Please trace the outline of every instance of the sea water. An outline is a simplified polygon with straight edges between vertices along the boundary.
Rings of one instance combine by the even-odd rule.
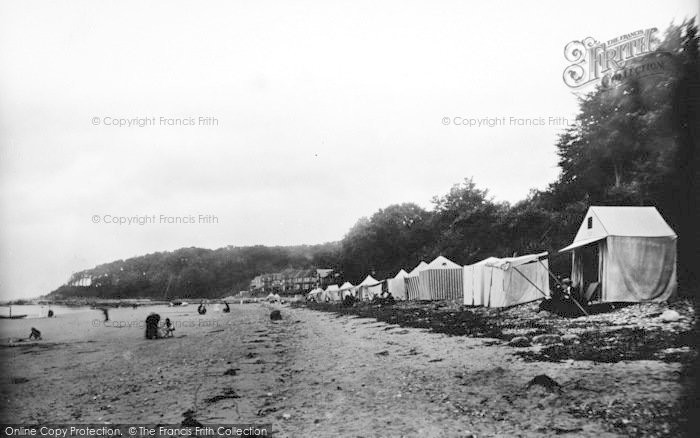
[[[40,305],[12,306],[12,315],[28,314],[27,318],[17,319],[0,319],[0,344],[6,345],[19,340],[27,341],[33,327],[42,333],[42,342],[81,342],[98,339],[115,340],[132,338],[139,339],[144,337],[146,316],[154,312],[161,316],[161,324],[169,317],[175,330],[175,335],[185,334],[194,330],[209,330],[218,328],[223,324],[228,324],[235,320],[231,315],[222,312],[223,306],[207,305],[208,312],[204,315],[199,315],[195,305],[170,307],[165,304],[154,305],[131,307],[107,308],[108,316],[107,321],[102,310],[89,307],[71,307],[51,305],[50,309],[55,313],[52,318],[47,317],[49,305]]]

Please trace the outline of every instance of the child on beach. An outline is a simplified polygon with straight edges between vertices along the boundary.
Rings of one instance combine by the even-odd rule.
[[[175,330],[169,318],[165,318],[165,331],[163,335],[163,337],[172,337],[173,335],[174,330]]]

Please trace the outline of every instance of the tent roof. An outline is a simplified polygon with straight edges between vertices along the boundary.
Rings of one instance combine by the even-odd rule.
[[[336,291],[340,289],[339,288],[338,285],[330,285],[326,288],[326,292],[332,291]]]
[[[421,261],[413,270],[412,269],[408,275],[409,276],[413,276],[418,275],[418,273],[424,270],[428,267],[428,265],[425,261]]]
[[[473,263],[472,265],[468,265],[468,266],[477,265],[484,265],[495,262],[501,260],[495,257],[487,257],[489,258]]]
[[[357,286],[373,286],[379,283],[381,283],[375,279],[370,275],[369,275]]]
[[[541,253],[533,254],[515,257],[496,259],[498,258],[490,258],[486,261],[485,265],[495,267],[506,270],[511,267],[515,267],[545,258],[549,255],[546,251]]]
[[[572,244],[564,248],[560,252],[576,248],[605,238],[609,236],[640,237],[677,237],[675,233],[663,218],[655,207],[644,207],[590,206],[581,224]]]
[[[345,282],[340,288],[339,290],[346,290],[354,288],[354,287],[351,283],[347,282]]]
[[[450,269],[461,268],[461,266],[451,261],[443,256],[441,255],[436,258],[429,264],[428,263],[427,268],[432,269]]]
[[[398,279],[406,277],[409,274],[403,269],[402,269],[392,278]]]

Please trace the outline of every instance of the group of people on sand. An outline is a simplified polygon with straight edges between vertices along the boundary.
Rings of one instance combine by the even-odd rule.
[[[155,339],[171,337],[173,336],[175,329],[172,323],[169,318],[166,318],[163,327],[160,326],[160,322],[161,316],[155,313],[152,313],[146,317],[146,331],[145,335],[147,339]]]
[[[198,313],[202,315],[206,314],[207,310],[207,309],[203,301],[201,301],[197,309]],[[226,306],[222,310],[223,313],[228,313],[230,312],[230,308],[229,304],[225,301],[222,303]]]
[[[171,318],[166,318],[162,328],[160,324],[160,314],[152,313],[146,317],[146,330],[145,337],[148,339],[156,339],[173,337],[175,329],[170,319]],[[207,310],[204,302],[200,302],[197,310],[200,315],[206,314]],[[225,306],[221,311],[225,313],[229,313],[231,309],[228,303],[224,301]]]

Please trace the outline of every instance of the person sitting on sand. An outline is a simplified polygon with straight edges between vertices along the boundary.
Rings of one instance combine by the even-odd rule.
[[[565,299],[573,299],[571,298],[578,299],[579,297],[579,288],[573,285],[571,279],[566,278],[561,281],[564,287],[563,291]]]
[[[198,307],[198,309],[197,310],[200,315],[206,314],[206,308],[202,301]]]
[[[228,303],[224,301],[225,307],[223,310],[223,313],[229,313],[230,311],[230,307]]]
[[[568,278],[566,278],[561,281],[561,285],[557,284],[552,292],[551,298],[543,300],[539,306],[539,310],[545,310],[566,317],[571,317],[580,316],[581,312],[574,300],[577,292],[577,289],[572,285],[572,281]]]
[[[165,321],[163,337],[173,337],[173,333],[175,330],[169,318],[166,318]]]
[[[32,339],[41,340],[41,332],[35,328],[33,327],[32,326],[31,331],[29,338],[30,340]]]

